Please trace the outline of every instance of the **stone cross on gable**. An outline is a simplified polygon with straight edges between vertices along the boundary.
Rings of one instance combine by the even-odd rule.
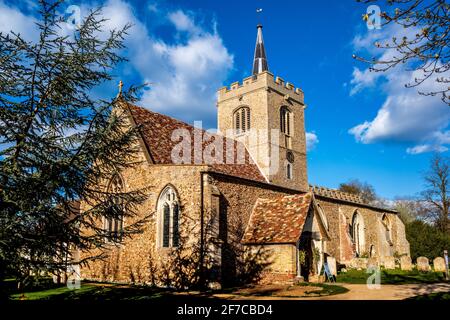
[[[119,88],[118,97],[122,96],[123,83],[121,79],[118,86]]]

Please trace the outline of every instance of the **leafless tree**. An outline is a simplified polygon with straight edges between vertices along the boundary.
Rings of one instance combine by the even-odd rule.
[[[354,179],[345,183],[341,183],[339,186],[340,191],[360,196],[364,202],[368,204],[372,203],[377,200],[377,196],[373,186],[365,182],[364,183],[356,179]]]
[[[428,210],[428,206],[419,198],[415,197],[403,197],[396,199],[394,205],[394,209],[399,212],[399,216],[402,221],[406,224],[412,222],[417,219],[419,219],[425,216]]]
[[[383,72],[403,64],[408,64],[412,71],[419,71],[417,77],[410,83],[404,85],[409,88],[420,86],[423,82],[432,77],[440,84],[438,89],[431,91],[418,91],[423,95],[434,96],[439,95],[445,103],[450,104],[450,77],[449,73],[450,65],[450,52],[449,48],[450,34],[450,4],[444,0],[434,0],[430,1],[424,0],[356,0],[356,2],[385,4],[388,12],[381,12],[381,25],[396,24],[415,33],[413,37],[404,36],[400,39],[393,37],[385,42],[374,42],[375,47],[396,51],[394,55],[389,55],[389,59],[379,60],[375,57],[368,59],[354,55],[354,58],[372,64],[370,71]],[[363,16],[364,20],[373,19],[368,13]]]
[[[449,184],[450,174],[449,159],[438,154],[437,154],[431,159],[429,171],[424,174],[424,177],[426,189],[421,194],[423,200],[427,206],[427,210],[425,212],[425,218],[434,223],[439,230],[443,232],[447,232],[450,230],[449,221],[449,217],[450,193]]]

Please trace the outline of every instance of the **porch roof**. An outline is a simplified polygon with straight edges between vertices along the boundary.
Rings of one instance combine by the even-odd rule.
[[[258,199],[254,207],[242,241],[243,244],[271,244],[290,243],[295,244],[299,240],[313,199],[312,193],[301,194],[289,196],[281,196],[270,199]]]

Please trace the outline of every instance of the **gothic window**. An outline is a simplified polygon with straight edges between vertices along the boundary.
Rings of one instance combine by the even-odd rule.
[[[386,214],[382,217],[382,226],[383,224],[385,234],[385,238],[389,245],[390,245],[394,244],[392,242],[391,225],[389,220]]]
[[[365,231],[364,222],[362,216],[357,212],[353,215],[352,222],[351,233],[357,256],[361,256],[364,252],[365,248]]]
[[[293,178],[293,165],[291,163],[287,163],[286,168],[286,177],[288,180],[292,180]]]
[[[375,257],[376,255],[375,246],[373,245],[370,246],[369,257]]]
[[[250,108],[248,107],[241,107],[234,112],[234,117],[233,115],[234,121],[234,127],[236,134],[244,133],[250,130],[251,120]]]
[[[175,247],[179,247],[179,230],[180,208],[179,201],[175,189],[171,186],[167,186],[162,192],[159,198],[157,208],[158,206],[158,246],[164,248]]]
[[[280,110],[280,128],[281,132],[289,136],[291,136],[292,126],[293,128],[292,121],[292,114],[290,110],[287,107],[283,106]]]
[[[111,180],[108,187],[108,194],[111,194],[112,196],[111,204],[108,209],[110,211],[104,220],[104,228],[106,235],[107,241],[120,241],[122,237],[123,233],[123,200],[120,196],[124,189],[123,180],[119,174],[115,174]]]

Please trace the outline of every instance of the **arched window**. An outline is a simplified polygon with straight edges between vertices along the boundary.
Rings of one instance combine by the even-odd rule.
[[[393,245],[392,241],[391,226],[390,221],[387,215],[385,213],[382,218],[382,224],[384,228],[386,241],[387,241],[389,245]]]
[[[369,257],[375,257],[376,255],[375,246],[373,245],[370,246]]]
[[[123,192],[124,188],[123,180],[119,174],[115,174],[111,180],[108,187],[108,194],[112,194],[112,202],[110,207],[108,208],[110,211],[107,216],[104,220],[104,228],[106,235],[107,240],[112,241],[121,241],[123,234],[123,222],[124,218],[123,213],[123,198],[119,195]]]
[[[365,231],[364,222],[362,216],[357,212],[355,212],[352,219],[352,233],[351,233],[357,256],[361,256],[364,252],[365,248]]]
[[[280,110],[280,128],[281,132],[289,136],[291,136],[293,125],[292,121],[293,121],[291,112],[287,107],[283,106]]]
[[[233,117],[234,123],[234,127],[236,134],[244,133],[250,130],[251,124],[251,119],[250,108],[248,107],[241,107],[235,111]]]
[[[158,213],[158,238],[158,246],[164,248],[175,247],[179,247],[179,230],[180,208],[179,201],[175,189],[171,186],[167,186],[161,193],[159,198],[157,207]]]
[[[286,177],[288,180],[292,180],[293,178],[293,166],[292,164],[288,162],[286,165]]]

